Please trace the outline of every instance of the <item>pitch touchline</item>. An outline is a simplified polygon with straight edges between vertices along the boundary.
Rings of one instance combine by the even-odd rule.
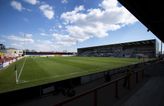
[[[82,73],[87,72],[89,71],[84,71],[82,72],[76,72],[68,74],[61,75],[57,75],[47,78],[49,79],[53,78],[62,77],[70,75]],[[32,82],[48,79],[46,78],[41,78],[39,79],[30,81],[20,82],[23,83]]]
[[[22,83],[26,83],[29,82],[27,83],[32,82],[38,81],[45,80],[48,78],[42,78],[38,79],[29,81],[20,82]],[[58,75],[54,75],[56,76],[50,77],[47,79],[54,78],[61,77]],[[20,83],[19,82],[19,84],[20,84]]]
[[[19,75],[18,76],[18,82],[21,75],[26,61],[26,56],[25,59],[20,71]]]

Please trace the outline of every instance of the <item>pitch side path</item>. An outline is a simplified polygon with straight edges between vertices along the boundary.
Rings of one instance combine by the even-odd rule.
[[[39,57],[29,56],[31,57],[26,57],[16,62],[11,64],[8,68],[0,71],[0,93],[16,90],[44,84],[58,81],[67,79],[81,76],[90,74],[104,71],[133,64],[140,62],[142,62],[142,59],[132,58],[122,58],[92,57]],[[15,64],[17,68],[19,81],[16,84],[15,77]]]

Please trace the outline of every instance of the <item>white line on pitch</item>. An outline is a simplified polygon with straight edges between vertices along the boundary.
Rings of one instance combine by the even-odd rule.
[[[26,61],[26,56],[25,59],[20,71],[19,75],[18,76],[18,82],[21,75]]]

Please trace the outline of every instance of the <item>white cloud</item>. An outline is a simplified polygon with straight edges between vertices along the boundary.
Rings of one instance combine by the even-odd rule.
[[[68,0],[62,0],[61,3],[68,3]]]
[[[45,33],[40,33],[41,36],[47,36],[47,34]]]
[[[59,26],[57,27],[61,29],[63,27],[61,25],[57,25]]]
[[[24,37],[27,38],[32,38],[32,34],[24,34]]]
[[[95,9],[91,9],[87,10],[87,13],[82,13],[81,10],[77,11],[75,10],[77,9],[76,7],[73,11],[64,13],[61,15],[61,19],[64,19],[64,21],[75,24],[76,25],[91,25],[95,22],[97,22],[109,25],[113,24],[117,25],[115,24],[119,25],[133,23],[137,21],[135,17],[130,14],[124,7],[120,7],[116,6],[117,7],[113,7],[109,9],[109,7],[107,10],[103,10],[99,8]]]
[[[12,47],[20,49],[23,49],[24,45],[20,43],[14,43],[10,44],[11,46]]]
[[[103,0],[101,4],[100,5],[101,7],[105,9],[109,9],[117,7],[117,3],[118,4],[117,0]]]
[[[55,33],[53,34],[54,40],[56,45],[61,46],[70,46],[74,44],[75,44],[76,40],[75,42],[75,38],[68,36],[70,35],[64,35]]]
[[[37,51],[52,51],[56,48],[53,42],[48,40],[37,40],[35,44],[34,43],[33,48]]]
[[[33,43],[35,41],[32,39],[32,35],[31,34],[27,34],[24,36],[19,36],[11,35],[6,38],[8,39],[15,42],[19,43],[22,42]]]
[[[48,18],[49,20],[53,18],[55,13],[54,12],[52,6],[51,6],[47,4],[44,4],[40,6],[39,9],[43,12],[44,16]]]
[[[114,31],[119,29],[126,25],[135,23],[136,21],[137,23],[137,19],[123,7],[122,6],[118,6],[118,4],[117,0],[103,0],[101,4],[99,4],[99,8],[94,8],[86,10],[82,5],[78,7],[75,7],[75,9],[71,11],[63,13],[60,18],[62,19],[67,23],[66,26],[67,35],[63,35],[62,39],[66,39],[70,41],[70,44],[75,44],[76,40],[81,41],[81,42],[94,37],[101,38],[107,36],[108,36],[110,31]],[[66,40],[61,40],[55,39],[59,42],[63,42],[62,43],[66,42]],[[60,36],[59,36],[60,38],[62,37]],[[83,12],[84,11],[86,12]],[[68,44],[68,41],[67,42]]]
[[[26,2],[30,4],[35,5],[40,2],[37,0],[23,0]]]
[[[11,4],[10,5],[15,9],[19,11],[22,11],[23,9],[23,8],[20,2],[15,1],[11,1]]]
[[[72,11],[64,13],[61,15],[61,19],[64,19],[68,24],[68,22],[72,23],[78,20],[79,19],[83,19],[87,16],[84,14],[77,13],[84,10],[85,10],[83,5],[78,6],[80,7],[74,7],[76,8]]]

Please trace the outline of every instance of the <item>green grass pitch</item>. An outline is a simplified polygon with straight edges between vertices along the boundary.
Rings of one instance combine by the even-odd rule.
[[[137,63],[142,61],[142,58],[141,60],[134,58],[121,58],[101,57],[47,57],[26,57],[8,66],[7,68],[0,70],[0,93],[19,89],[30,87],[47,83],[54,82],[62,80],[71,78],[90,74],[98,72],[106,71],[107,70],[124,66],[131,64]],[[16,83],[16,75],[14,70],[15,68],[15,63],[16,65],[19,77],[19,81],[17,85]]]

